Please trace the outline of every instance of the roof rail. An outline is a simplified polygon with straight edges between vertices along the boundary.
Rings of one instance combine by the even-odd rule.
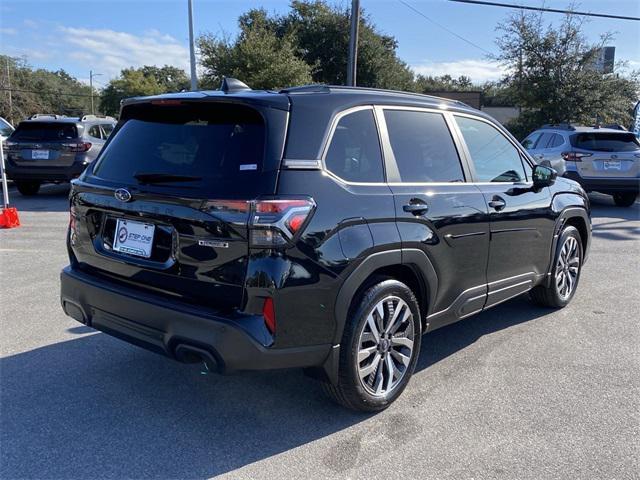
[[[110,116],[104,115],[87,114],[85,115],[81,115],[80,117],[80,121],[84,121],[96,119],[100,119],[111,120],[115,121],[115,118]]]
[[[288,87],[281,90],[277,93],[297,94],[298,93],[330,93],[330,86],[323,84],[310,84],[308,85],[298,86],[292,87]]]
[[[27,119],[32,120],[37,119],[43,117],[52,117],[55,119],[61,118],[65,118],[67,116],[63,115],[51,114],[46,113],[44,114],[34,114],[32,115]]]
[[[620,124],[606,124],[604,125],[599,125],[600,128],[613,129],[623,131],[628,131],[628,129],[624,126]]]
[[[541,127],[543,129],[559,129],[564,130],[575,131],[575,126],[569,123],[558,123],[556,124],[546,124]]]

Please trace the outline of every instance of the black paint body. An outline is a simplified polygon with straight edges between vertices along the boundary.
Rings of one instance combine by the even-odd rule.
[[[487,116],[459,103],[425,96],[361,89],[314,89],[285,92],[191,93],[162,96],[187,102],[229,102],[251,106],[263,115],[268,134],[263,180],[263,197],[311,196],[317,205],[301,234],[286,249],[251,248],[245,212],[212,213],[206,209],[207,199],[168,195],[160,190],[129,187],[134,201],[122,204],[112,195],[119,186],[93,177],[90,168],[73,186],[70,199],[75,218],[73,242],[69,241],[70,266],[62,272],[62,302],[67,314],[94,327],[150,349],[179,358],[177,346],[187,344],[209,353],[221,371],[287,367],[316,367],[331,380],[335,375],[335,361],[351,302],[368,279],[378,274],[397,275],[412,287],[420,301],[426,332],[481,311],[549,280],[552,256],[559,231],[565,221],[577,225],[587,252],[591,233],[588,198],[576,183],[562,178],[549,187],[535,188],[532,182],[477,184],[469,161],[461,154],[466,183],[403,184],[394,180],[386,157],[386,181],[373,184],[355,184],[342,181],[324,170],[321,160],[338,113],[360,106],[394,106],[462,113],[486,120],[512,139],[506,131]],[[124,217],[156,224],[153,256],[147,259],[124,257],[110,250],[115,219]],[[278,331],[272,336],[263,324],[262,309],[266,297],[273,298]],[[405,211],[405,205],[423,201],[429,208],[419,214]],[[226,243],[228,248],[213,248],[197,244],[202,239]],[[507,205],[498,212],[488,205],[498,195]],[[125,118],[128,106],[150,101],[143,98],[126,102],[122,113]],[[520,148],[523,161],[532,166],[534,161]],[[240,186],[235,199],[244,199]]]

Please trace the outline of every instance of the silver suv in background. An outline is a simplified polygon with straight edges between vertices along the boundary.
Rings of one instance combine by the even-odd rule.
[[[4,143],[7,177],[14,181],[20,193],[24,195],[36,195],[42,183],[49,182],[62,183],[77,178],[97,156],[116,124],[116,120],[112,117],[89,115],[75,117],[47,114],[37,114],[22,122]]]
[[[611,128],[601,127],[576,126],[568,124],[554,124],[544,126],[531,134],[521,143],[538,162],[553,167],[560,175],[578,182],[586,190],[612,195],[617,206],[632,206],[640,190],[640,143],[633,133],[616,126]]]

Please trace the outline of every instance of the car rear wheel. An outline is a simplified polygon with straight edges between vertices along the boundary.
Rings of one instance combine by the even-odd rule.
[[[543,306],[557,308],[561,308],[567,305],[571,300],[576,290],[580,276],[583,258],[583,254],[580,234],[576,228],[572,226],[566,226],[562,231],[558,242],[555,257],[555,261],[551,279],[549,286],[542,285],[538,286],[531,290],[530,294],[532,299],[537,303]]]
[[[617,193],[613,194],[613,199],[615,204],[620,207],[628,207],[632,206],[635,202],[638,195],[636,192],[624,192],[622,193]]]
[[[408,383],[416,364],[420,349],[422,335],[419,306],[413,292],[404,284],[395,280],[383,280],[369,288],[360,295],[348,319],[341,344],[337,385],[325,384],[325,389],[334,400],[350,409],[373,412],[385,409],[400,395]]]
[[[16,186],[21,195],[26,196],[31,196],[36,195],[39,191],[42,182],[36,181],[17,181]]]

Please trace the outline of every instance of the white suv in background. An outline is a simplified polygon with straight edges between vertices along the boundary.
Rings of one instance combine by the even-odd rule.
[[[531,134],[521,143],[539,163],[551,166],[562,176],[577,181],[585,190],[599,192],[612,195],[617,206],[630,206],[634,204],[640,190],[640,143],[634,134],[616,126],[616,128],[576,126],[568,124],[555,124],[544,126]]]

